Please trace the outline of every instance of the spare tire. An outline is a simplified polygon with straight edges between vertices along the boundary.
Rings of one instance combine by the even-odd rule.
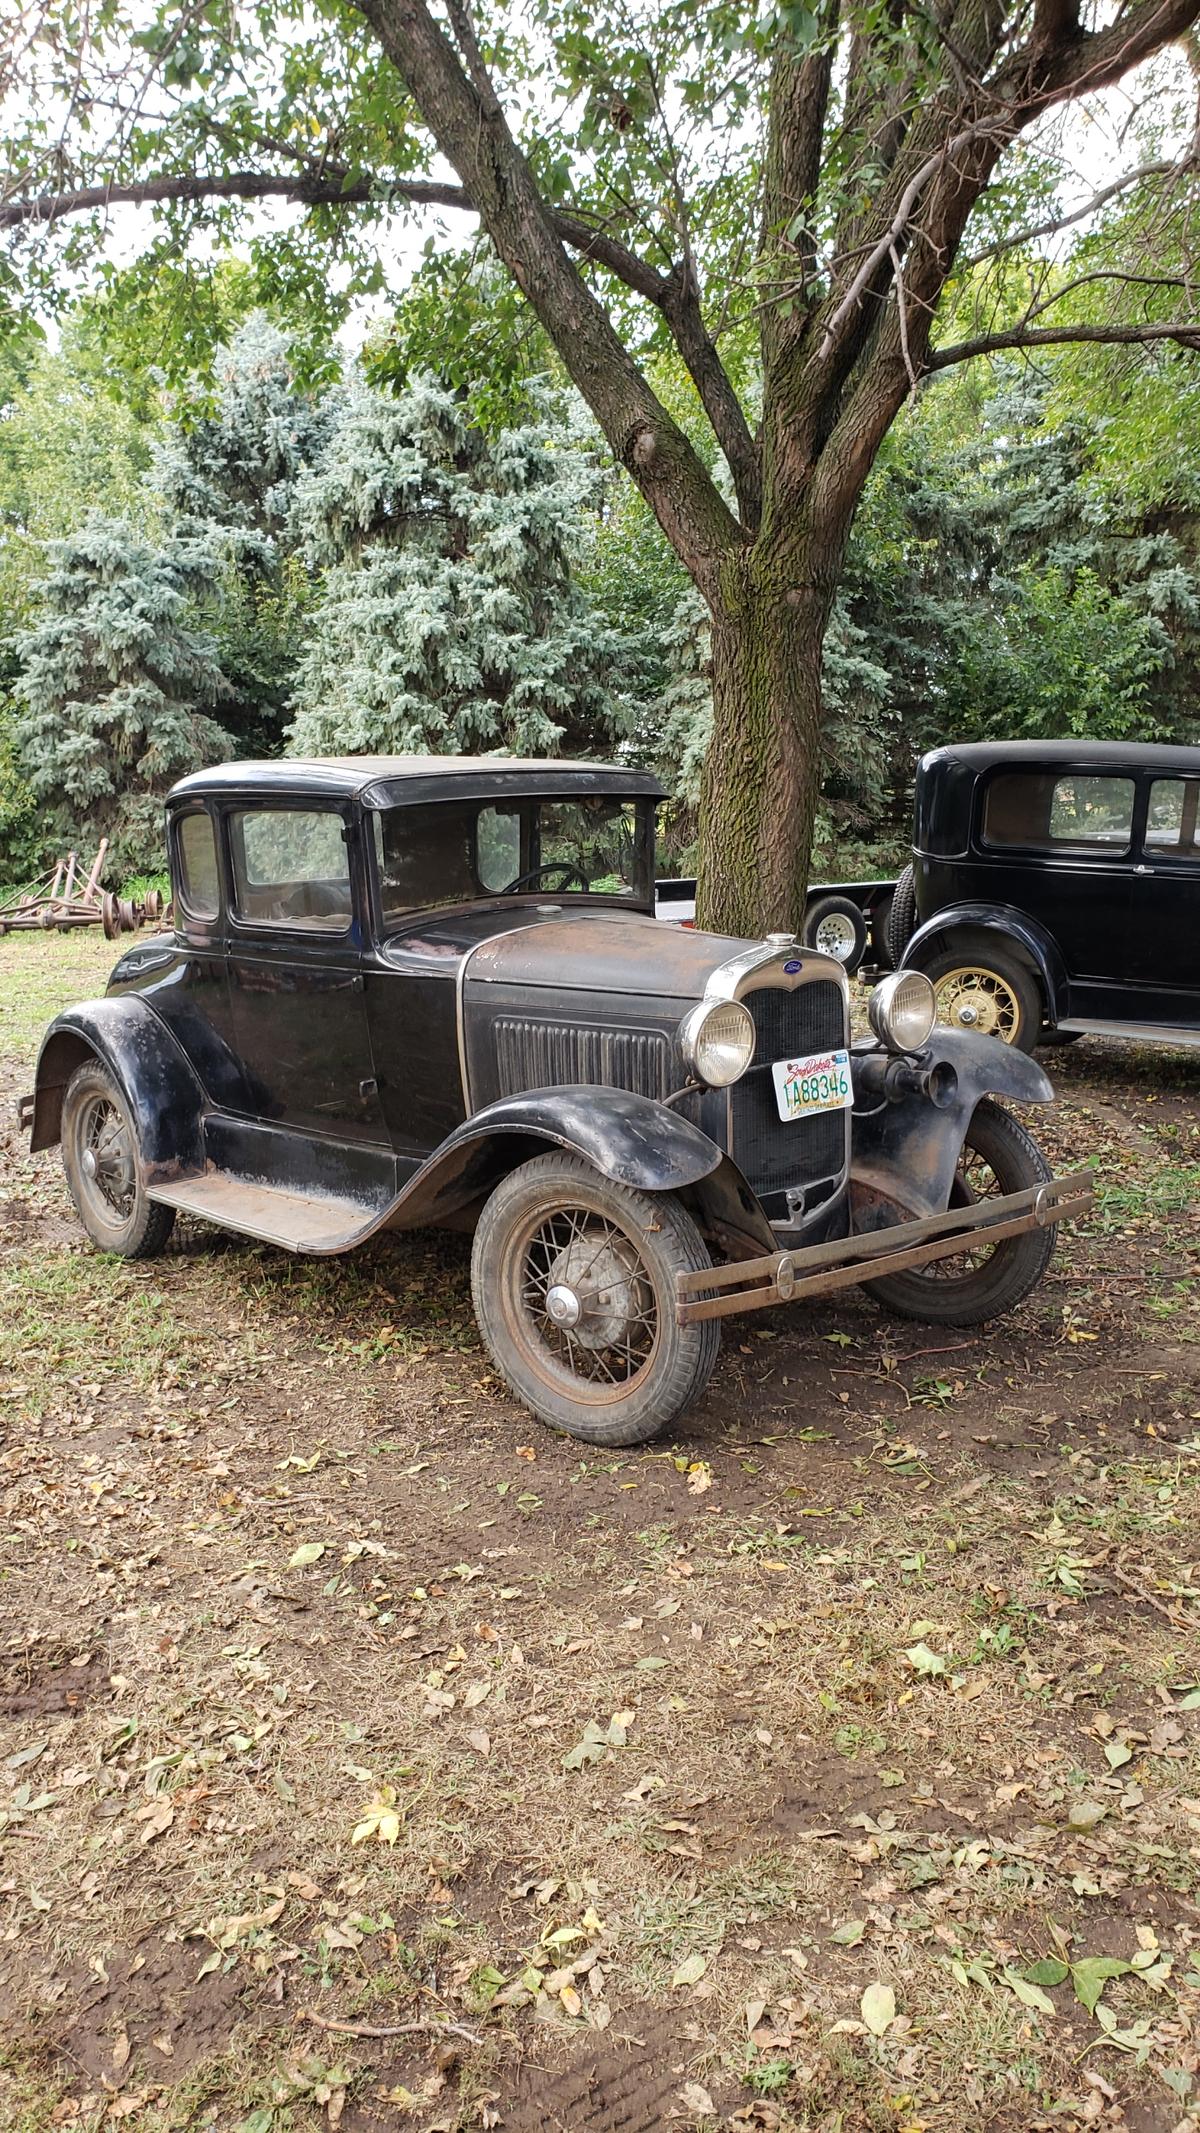
[[[916,927],[916,908],[914,870],[911,864],[903,869],[897,881],[889,915],[887,944],[893,967],[899,967],[906,947]]]

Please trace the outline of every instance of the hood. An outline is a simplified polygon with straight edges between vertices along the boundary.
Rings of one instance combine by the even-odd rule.
[[[758,944],[741,939],[671,926],[646,914],[550,917],[484,942],[469,958],[466,981],[470,987],[492,984],[518,988],[550,988],[556,994],[597,994],[677,1000],[686,1004],[701,998],[712,971]]]

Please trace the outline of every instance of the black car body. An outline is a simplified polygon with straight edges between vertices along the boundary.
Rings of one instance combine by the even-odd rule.
[[[633,769],[492,759],[352,758],[222,766],[184,779],[167,801],[175,934],[133,946],[115,965],[106,996],[63,1013],[47,1033],[26,1115],[38,1149],[60,1139],[75,1201],[95,1242],[132,1255],[161,1249],[177,1209],[296,1251],[343,1253],[383,1228],[455,1221],[475,1228],[473,1291],[484,1338],[513,1390],[544,1418],[595,1441],[632,1442],[662,1426],[706,1380],[722,1314],[867,1277],[899,1309],[965,1324],[1012,1303],[1041,1275],[1059,1214],[1083,1199],[1055,1182],[1025,1131],[987,1100],[990,1091],[1040,1104],[1052,1096],[1041,1069],[984,1038],[934,1031],[926,981],[898,975],[851,1061],[847,980],[839,964],[780,935],[758,944],[659,925],[653,917],[654,779]],[[989,1244],[955,1281],[927,1273],[987,1227]],[[992,1152],[985,1195],[975,1194],[964,1163],[981,1130]]]
[[[1040,1042],[1094,1032],[1197,1045],[1200,1035],[1200,748],[1063,741],[944,747],[924,757],[917,769],[913,868],[897,889],[897,912],[907,902],[908,943],[893,941],[906,967],[923,970],[936,985],[940,1018],[956,1027],[986,1030],[1028,1050]]]

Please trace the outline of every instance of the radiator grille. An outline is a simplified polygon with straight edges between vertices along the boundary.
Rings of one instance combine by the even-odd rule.
[[[756,1024],[757,1040],[754,1066],[732,1088],[732,1153],[753,1189],[762,1196],[840,1176],[846,1165],[847,1113],[835,1111],[806,1121],[784,1122],[779,1118],[771,1072],[773,1061],[842,1046],[848,1042],[843,991],[835,981],[816,979],[793,990],[766,988],[749,991],[743,999]],[[780,1211],[768,1208],[778,1220]]]
[[[672,1047],[666,1036],[657,1032],[585,1027],[506,1017],[493,1023],[499,1094],[517,1093],[532,1088],[582,1082],[620,1088],[662,1100],[683,1077],[677,1069],[672,1082]]]

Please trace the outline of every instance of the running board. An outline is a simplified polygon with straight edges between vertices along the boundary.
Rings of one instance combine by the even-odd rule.
[[[1148,1042],[1179,1048],[1200,1048],[1200,1028],[1192,1027],[1074,1018],[1058,1021],[1055,1027],[1065,1033],[1124,1039],[1129,1041]]]
[[[210,1172],[205,1175],[168,1183],[154,1183],[147,1195],[153,1201],[289,1251],[325,1255],[343,1252],[378,1226],[381,1212],[376,1204],[340,1195],[307,1192],[226,1173]]]
[[[982,1242],[995,1243],[1037,1228],[1049,1227],[1084,1212],[1094,1201],[1093,1174],[1085,1171],[1016,1193],[849,1238],[676,1275],[676,1318],[682,1325],[835,1291],[971,1249]]]

